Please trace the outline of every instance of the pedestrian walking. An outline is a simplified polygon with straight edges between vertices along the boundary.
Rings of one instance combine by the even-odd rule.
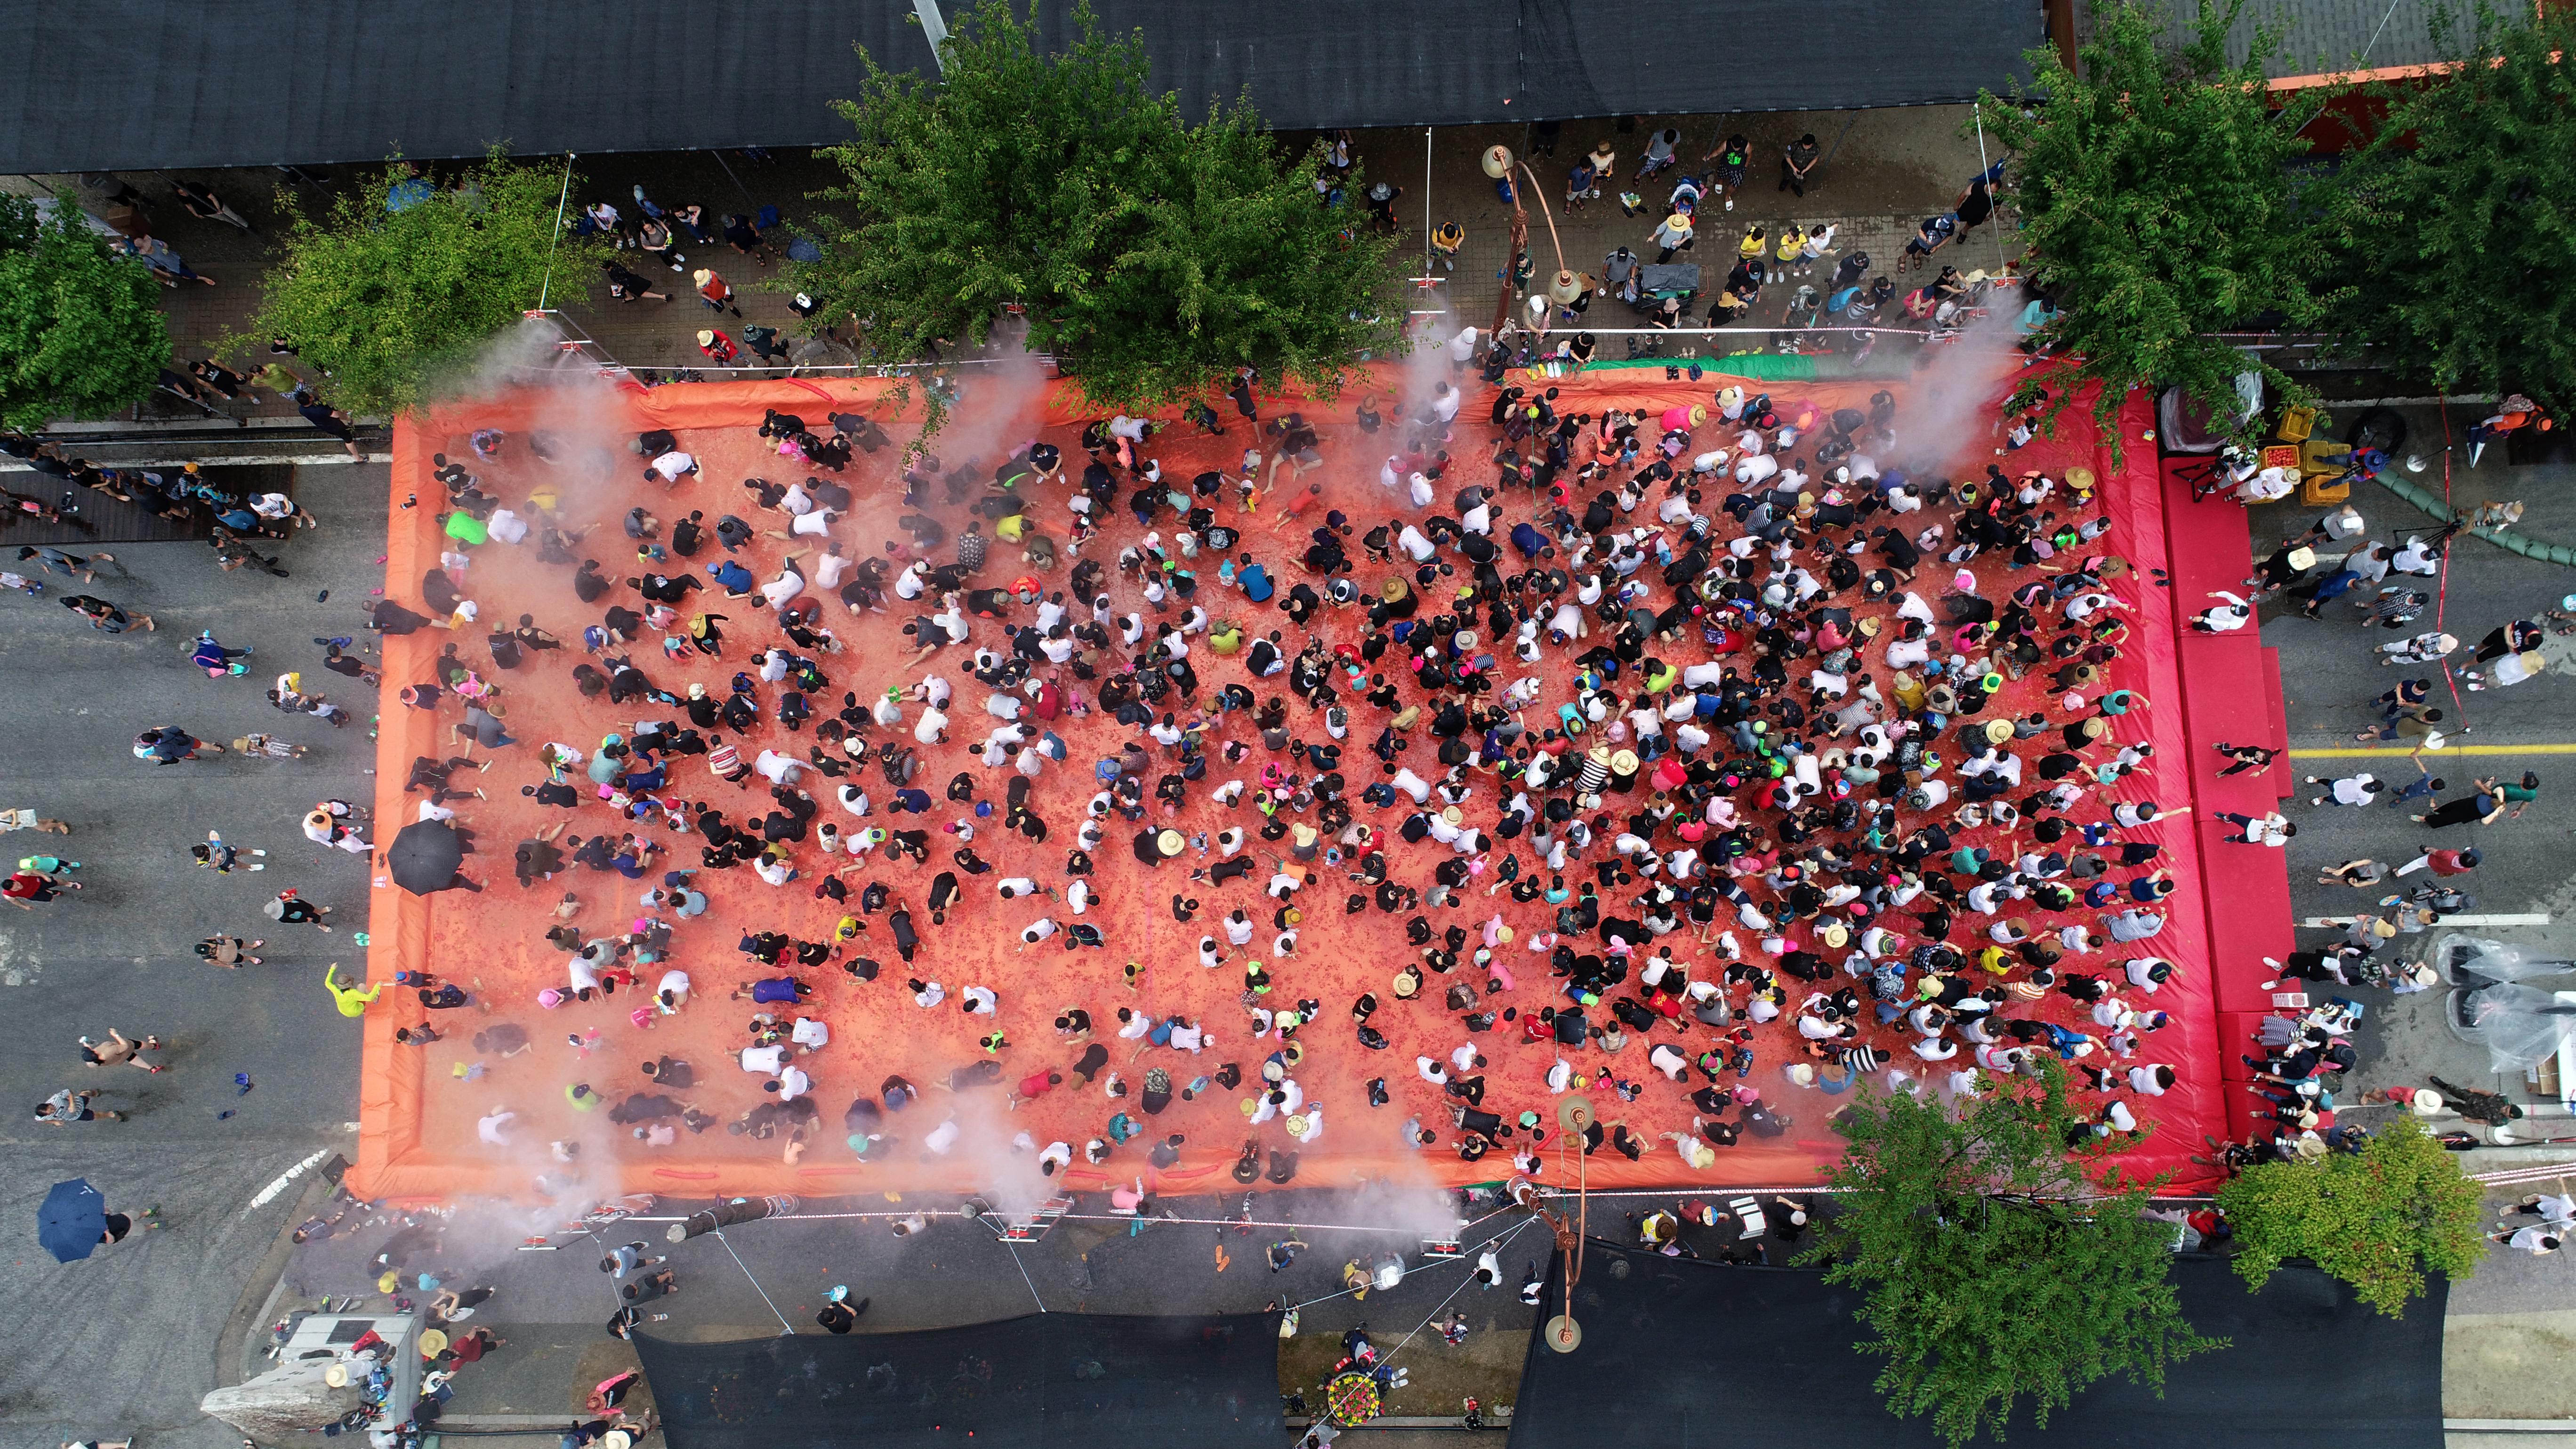
[[[705,306],[718,313],[728,313],[737,318],[742,316],[731,287],[720,275],[707,268],[700,268],[691,273],[691,280]]]
[[[64,1088],[57,1091],[34,1108],[34,1119],[49,1125],[66,1126],[75,1123],[101,1120],[119,1122],[126,1120],[125,1114],[95,1106],[96,1099],[105,1093]]]
[[[2371,804],[2386,787],[2366,771],[2328,782],[2316,776],[2303,777],[2308,785],[2326,785],[2324,793],[2311,797],[2311,805],[2357,806]]]
[[[2410,817],[2434,830],[2472,823],[2489,826],[2505,816],[2505,802],[2495,776],[2474,780],[2471,793],[2445,802],[2424,813]]]
[[[354,461],[366,461],[366,451],[356,442],[353,423],[349,415],[308,394],[298,403],[298,411],[312,427],[337,440]]]
[[[173,189],[184,208],[197,218],[231,226],[247,235],[258,236],[257,230],[210,187],[201,183],[182,179],[172,181]]]
[[[260,871],[267,869],[265,862],[242,863],[239,858],[242,852],[222,839],[218,832],[209,830],[206,843],[191,846],[191,855],[198,865],[220,873],[230,873],[235,870]],[[253,849],[248,852],[251,856],[264,858],[268,853],[263,849]]]
[[[140,1041],[127,1038],[119,1030],[110,1027],[106,1043],[100,1043],[87,1036],[80,1037],[78,1042],[81,1058],[86,1065],[96,1067],[124,1064],[154,1073],[162,1072],[165,1068],[143,1060],[141,1052],[162,1050],[163,1043],[156,1035],[146,1034]]]
[[[235,936],[218,934],[199,941],[193,949],[200,958],[228,969],[237,969],[244,964],[261,964],[261,958],[247,953],[266,944],[263,940],[245,940]]]
[[[43,868],[42,862],[77,866],[77,862],[64,863],[53,857],[38,856],[22,859],[18,869],[0,881],[0,896],[23,910],[33,910],[35,905],[59,899],[63,893],[84,889],[79,882],[61,879],[54,869]]]
[[[109,634],[120,634],[138,626],[148,633],[157,629],[157,623],[150,614],[138,612],[131,614],[111,602],[86,595],[72,595],[58,601],[65,607],[83,615],[94,629]]]
[[[315,924],[320,931],[329,932],[333,929],[324,920],[331,908],[316,905],[301,898],[296,890],[288,889],[280,892],[263,906],[263,911],[270,919],[290,924],[306,923]]]

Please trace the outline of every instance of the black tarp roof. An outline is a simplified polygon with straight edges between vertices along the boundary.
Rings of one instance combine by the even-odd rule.
[[[808,1333],[734,1342],[680,1342],[639,1333],[633,1338],[671,1449],[903,1449],[973,1445],[981,1449],[1133,1449],[1164,1445],[1212,1449],[1285,1444],[1277,1383],[1278,1313],[1175,1317],[1048,1313],[949,1329],[843,1336]]]
[[[848,134],[828,103],[857,89],[856,42],[894,69],[929,70],[932,56],[907,0],[786,0],[710,5],[640,0],[236,0],[209,6],[154,0],[0,0],[12,44],[1,55],[0,173],[327,163],[478,155],[498,141],[521,155],[830,144]],[[1854,0],[1634,0],[1608,9],[1578,0],[1314,0],[1258,8],[1196,0],[1095,0],[1107,30],[1144,32],[1158,85],[1177,92],[1191,115],[1247,90],[1270,125],[1283,130],[1892,106],[1962,100],[2024,73],[2020,52],[2043,39],[2040,0],[1952,0],[1936,5]],[[1050,46],[1064,37],[1069,0],[1036,0]]]
[[[1858,1354],[1857,1293],[1825,1284],[1817,1270],[1727,1266],[1593,1244],[1575,1295],[1581,1345],[1561,1356],[1535,1334],[1511,1425],[1509,1449],[1935,1449],[1929,1419],[1899,1419],[1887,1412],[1872,1384],[1883,1361]],[[2220,1256],[2179,1255],[2172,1268],[2182,1310],[2200,1332],[2232,1343],[2169,1367],[2164,1397],[2115,1377],[2081,1393],[2042,1430],[2018,1420],[2009,1432],[2008,1449],[2273,1449],[2326,1444],[2338,1449],[2443,1449],[2441,1381],[2445,1280],[2394,1321],[2357,1302],[2349,1288],[2310,1267],[2286,1266],[2253,1294]],[[1562,1310],[1561,1266],[1551,1262],[1541,1324]]]

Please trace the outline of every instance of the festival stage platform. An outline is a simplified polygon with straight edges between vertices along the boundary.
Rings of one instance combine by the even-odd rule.
[[[495,463],[473,466],[494,495],[530,519],[550,499],[568,525],[598,524],[579,549],[622,586],[593,606],[576,599],[570,566],[539,563],[535,540],[476,548],[457,589],[480,608],[472,629],[385,637],[379,836],[389,841],[422,798],[402,789],[414,758],[453,755],[453,700],[434,713],[404,707],[398,687],[428,677],[443,647],[501,687],[500,704],[517,745],[479,754],[486,799],[458,801],[459,821],[478,833],[465,870],[488,887],[417,896],[386,887],[376,896],[369,978],[389,983],[397,971],[425,969],[465,987],[473,1005],[425,1013],[397,987],[367,1016],[361,1136],[353,1183],[362,1193],[410,1200],[476,1194],[597,1198],[634,1190],[680,1196],[984,1191],[1033,1200],[1140,1181],[1164,1193],[1220,1190],[1246,1141],[1298,1152],[1302,1185],[1478,1182],[1510,1174],[1509,1149],[1463,1162],[1446,1097],[1414,1072],[1417,1055],[1441,1058],[1472,1041],[1489,1058],[1486,1109],[1543,1123],[1543,1182],[1598,1186],[1811,1184],[1841,1148],[1827,1120],[1845,1098],[1798,1087],[1781,1069],[1801,1057],[1792,1015],[1758,1028],[1749,1079],[1790,1130],[1776,1139],[1747,1134],[1696,1172],[1663,1135],[1691,1132],[1698,1077],[1674,1084],[1646,1065],[1647,1040],[1616,1054],[1586,1049],[1567,1056],[1604,1122],[1624,1122],[1653,1147],[1640,1161],[1603,1147],[1578,1169],[1557,1128],[1546,1076],[1558,1049],[1506,1023],[1472,1037],[1443,1000],[1486,974],[1464,962],[1399,1002],[1390,981],[1418,953],[1404,935],[1412,911],[1344,913],[1348,865],[1315,860],[1293,956],[1270,951],[1276,906],[1261,885],[1282,853],[1255,834],[1247,852],[1261,864],[1250,878],[1216,887],[1189,874],[1216,861],[1194,850],[1149,871],[1127,850],[1134,826],[1112,816],[1083,920],[1099,925],[1105,949],[1019,941],[1039,916],[1076,920],[1059,900],[998,899],[994,882],[1024,875],[1061,891],[1067,854],[1096,784],[1092,765],[1135,737],[1102,713],[1045,723],[1068,747],[1031,791],[1051,837],[1035,844],[999,829],[1006,770],[985,770],[972,747],[994,724],[965,656],[976,647],[1006,648],[999,622],[919,665],[899,629],[911,610],[857,616],[827,596],[822,621],[845,647],[817,657],[816,717],[936,672],[956,685],[947,746],[922,746],[930,813],[887,819],[888,786],[873,765],[864,776],[879,813],[864,822],[833,802],[834,781],[809,773],[819,821],[929,828],[933,861],[917,866],[876,857],[851,877],[849,906],[815,897],[829,868],[810,843],[796,848],[801,878],[772,888],[747,868],[699,872],[706,916],[675,922],[670,958],[640,967],[638,986],[549,1011],[538,994],[567,984],[565,952],[544,940],[553,907],[568,890],[585,936],[616,935],[648,914],[640,899],[663,869],[696,864],[697,838],[625,823],[597,799],[550,810],[520,793],[545,778],[538,747],[552,740],[591,754],[607,736],[677,711],[649,703],[613,708],[572,688],[584,628],[611,603],[643,606],[621,583],[639,572],[619,520],[641,504],[665,525],[695,510],[784,530],[740,485],[747,476],[785,482],[807,474],[754,431],[770,407],[823,427],[834,411],[864,411],[884,423],[895,446],[860,456],[841,479],[857,496],[833,532],[853,560],[877,556],[901,530],[900,447],[918,425],[881,380],[790,381],[603,390],[577,409],[564,396],[523,394],[452,410],[397,430],[388,597],[429,613],[421,580],[438,567],[434,452],[469,461],[467,433],[477,426],[510,435]],[[2119,1160],[2133,1175],[2171,1172],[2179,1185],[2211,1180],[2185,1158],[2236,1121],[2221,1010],[2255,1011],[2269,943],[2288,934],[2283,856],[2220,842],[2210,808],[2261,810],[2287,775],[2215,779],[2210,739],[2278,740],[2279,690],[2263,684],[2270,663],[2253,635],[2190,638],[2184,622],[2203,589],[2243,575],[2245,515],[2223,503],[2194,505],[2136,440],[2151,409],[2134,399],[2123,419],[2133,442],[2116,470],[2080,405],[2066,410],[2058,435],[2008,456],[1996,454],[1991,417],[2011,378],[1955,407],[1974,416],[1934,420],[1917,389],[1899,387],[1896,431],[1963,438],[1946,460],[1904,457],[1918,475],[1976,476],[1992,462],[2057,476],[2083,465],[2100,478],[2109,532],[2084,550],[2128,560],[2114,587],[2132,630],[2098,688],[2125,684],[2151,701],[2119,720],[2120,742],[2153,742],[2148,770],[2096,791],[2074,813],[2079,822],[2107,818],[2114,800],[2199,810],[2124,834],[2163,845],[2178,886],[2163,935],[2142,946],[2068,958],[2118,985],[2125,959],[2152,950],[2178,969],[2154,997],[2123,990],[2133,1006],[2172,1014],[2131,1062],[2171,1062],[2180,1080],[2161,1098],[2136,1098],[2154,1131]],[[586,1083],[607,1105],[659,1088],[637,1070],[667,1054],[693,1065],[696,1085],[673,1093],[723,1122],[764,1101],[764,1076],[736,1065],[758,1010],[830,1027],[830,1045],[800,1060],[822,1109],[802,1156],[719,1126],[655,1150],[566,1094]],[[1230,490],[1218,515],[1268,565],[1285,598],[1307,529],[1342,510],[1361,530],[1409,512],[1377,472],[1393,434],[1363,435],[1349,391],[1336,402],[1264,401],[1264,417],[1301,407],[1324,431],[1319,487],[1292,523],[1267,499],[1238,519]],[[908,901],[923,935],[917,962],[899,960],[883,912],[839,956],[883,965],[873,982],[831,964],[797,970],[815,989],[810,1002],[774,1008],[726,999],[736,985],[782,973],[756,967],[735,949],[763,928],[826,942],[869,879]],[[990,384],[970,383],[957,417],[933,445],[955,469],[981,474],[1034,434],[1062,447],[1078,476],[1085,418],[1065,384],[1044,385],[998,418]],[[1320,1000],[1320,1013],[1299,1035],[1307,1133],[1246,1124],[1262,1060],[1282,1047],[1254,1036],[1242,1003],[1245,965],[1262,960],[1275,983],[1267,998]],[[1551,907],[1486,891],[1490,868],[1459,892],[1460,905],[1423,909],[1435,932],[1457,925],[1474,937],[1497,914],[1517,935],[1497,955],[1516,979],[1474,1009],[1525,1013],[1564,1003],[1528,941],[1553,927]],[[754,651],[784,642],[776,623],[747,600],[691,594],[680,616],[726,614],[724,657],[668,656],[648,631],[624,653],[661,689],[721,696]],[[671,849],[641,879],[574,869],[523,891],[512,881],[511,852],[543,825],[566,820],[573,835],[634,829]],[[1665,381],[1628,370],[1553,380],[1562,412],[1708,403],[1727,378]],[[1248,758],[1219,760],[1176,816],[1149,805],[1148,823],[1210,836],[1229,825],[1260,826],[1207,798],[1215,783],[1301,765],[1237,721],[1218,738],[1250,738]],[[1175,423],[1147,449],[1180,486],[1204,469],[1233,473],[1252,430],[1229,412],[1223,437]],[[700,757],[674,757],[667,794],[725,809],[738,823],[771,809],[764,781],[715,781]],[[1380,831],[1396,881],[1428,891],[1445,847],[1393,833],[1411,806],[1379,811],[1353,799],[1356,818]],[[873,1129],[892,1138],[861,1161],[844,1143],[843,1109],[899,1072],[923,1089]],[[1442,504],[1458,484],[1488,481],[1490,390],[1470,381]],[[1200,600],[1218,620],[1304,642],[1287,617],[1218,585],[1216,558],[1194,563]],[[605,481],[530,459],[530,429],[587,430],[614,452]],[[964,896],[941,926],[930,923],[924,895],[960,842],[940,828],[963,818],[991,875],[962,875]],[[667,427],[704,472],[675,491],[640,480],[644,461],[624,449],[640,430]],[[512,671],[496,669],[483,642],[486,629],[529,615],[569,643]],[[1116,1011],[1199,1022],[1210,1040],[1196,1055],[1119,1040]],[[1111,1055],[1098,1083],[1068,1073],[1080,1050],[1051,1024],[1068,1007],[1088,1009]],[[1366,748],[1386,719],[1355,696],[1342,766],[1354,797],[1379,769]],[[1871,384],[1769,384],[1782,413],[1863,405]],[[1038,576],[1051,591],[1078,556],[1112,563],[1143,531],[1122,507],[1082,552]],[[1196,959],[1200,935],[1238,906],[1260,929],[1217,970]],[[2044,670],[2006,686],[1985,717],[2009,718],[2058,702]],[[736,742],[804,753],[814,735],[773,723],[778,686],[762,686],[765,720]],[[1002,1084],[950,1094],[950,1073],[985,1058],[978,1040],[999,1025]],[[1085,1164],[1080,1146],[1122,1109],[1143,1125],[1103,1166]],[[675,1016],[639,1011],[664,970],[685,969],[694,996]],[[1064,484],[1027,499],[1028,516],[1060,544],[1068,534]],[[1687,927],[1664,939],[1696,976],[1713,977],[1724,958]],[[1074,1144],[1073,1167],[1042,1179],[1015,1136]],[[1193,648],[1203,695],[1246,676],[1242,659]],[[1388,1050],[1364,1050],[1351,1028],[1354,998],[1374,992]],[[1570,695],[1569,648],[1539,666],[1547,689],[1531,727]],[[534,1050],[509,1058],[476,1053],[475,1030],[524,1028]],[[791,545],[755,538],[736,557],[764,582]],[[1989,557],[1976,576],[1990,599],[2036,576]],[[998,543],[976,583],[1002,588],[1030,567]],[[1324,608],[1313,624],[1330,641],[1356,641],[1360,611]],[[2098,1035],[2082,1007],[2055,993],[2032,1011]],[[478,1141],[477,1121],[498,1108],[517,1114],[508,1147]],[[1502,799],[1482,775],[1462,815],[1490,826]],[[1158,1116],[1134,1095],[1157,1066],[1176,1096]],[[704,577],[727,554],[712,541],[695,557],[652,567]],[[445,1038],[426,1047],[396,1044],[395,1029],[433,1017]],[[1032,1073],[1067,1073],[1051,1091],[1014,1103],[1007,1089]],[[906,976],[939,982],[948,1000],[933,1011],[915,1007]],[[1145,1149],[1174,1132],[1185,1136],[1178,1163],[1158,1172]],[[1914,587],[1930,600],[1947,589],[1948,568],[1928,558]],[[969,776],[989,818],[945,797],[952,775]],[[968,986],[998,993],[998,1018],[959,1009]],[[946,1156],[925,1150],[924,1138],[956,1117],[960,1144]],[[1401,1139],[1408,1118],[1438,1130],[1439,1145],[1416,1150]],[[1184,1090],[1231,1062],[1247,1085]],[[1951,939],[1972,949],[1988,918],[1964,914]],[[1120,613],[1142,606],[1113,568],[1108,589]],[[1507,497],[1497,537],[1527,512],[1530,494]],[[1354,576],[1366,593],[1392,572],[1362,559]],[[1400,758],[1429,778],[1431,740]],[[1303,740],[1321,739],[1302,705],[1289,726]],[[953,536],[967,511],[930,502]],[[1391,1101],[1370,1106],[1364,1083],[1383,1077]],[[1704,655],[1695,641],[1668,646],[1673,663]],[[1655,1036],[1700,1050],[1715,1033]],[[548,1152],[556,1140],[581,1144],[569,1165]],[[1175,920],[1175,898],[1197,898],[1196,919]],[[1592,880],[1590,857],[1568,872],[1569,886]],[[2000,845],[2001,832],[1966,833],[1966,843]],[[1604,892],[1613,913],[1638,886]],[[1623,815],[1648,795],[1610,796]],[[1392,371],[1370,379],[1381,390],[1401,385]]]

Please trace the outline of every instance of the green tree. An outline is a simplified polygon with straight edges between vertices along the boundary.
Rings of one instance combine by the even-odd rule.
[[[2200,0],[2192,28],[2179,46],[2166,46],[2163,7],[2134,0],[2104,0],[2091,8],[2092,30],[2071,73],[2052,46],[2027,51],[2036,78],[2009,101],[1981,92],[1978,105],[1985,127],[2016,154],[2023,238],[2036,271],[2054,291],[2059,315],[2039,335],[2071,368],[2050,374],[2049,384],[2102,384],[2095,411],[2106,429],[2131,387],[2179,384],[2220,418],[2235,418],[2234,376],[2253,369],[2280,395],[2303,399],[2307,392],[2258,354],[2243,353],[2210,335],[2270,318],[2269,327],[2295,329],[2318,323],[2339,297],[2318,288],[2320,216],[2294,196],[2288,165],[2309,148],[2298,129],[2326,102],[2325,88],[2293,94],[2275,111],[2267,98],[2263,62],[2277,49],[2277,30],[2259,30],[2243,63],[2229,63],[2226,37],[2245,0]],[[2051,420],[2068,399],[2060,393],[2048,409]]]
[[[2149,1187],[2096,1168],[2101,1149],[2068,1099],[2064,1070],[2051,1058],[2041,1078],[1997,1080],[1961,1109],[1903,1094],[1863,1093],[1835,1119],[1849,1148],[1828,1179],[1839,1192],[1802,1261],[1827,1263],[1826,1280],[1862,1291],[1863,1351],[1886,1358],[1876,1384],[1891,1412],[1905,1418],[1931,1412],[1934,1430],[1955,1447],[1984,1432],[1999,1439],[2025,1400],[2040,1427],[2078,1391],[2116,1372],[2160,1390],[2169,1363],[2224,1343],[2202,1337],[2182,1317],[2168,1276],[2173,1229],[2143,1216]]]
[[[825,151],[844,179],[816,196],[843,205],[848,217],[817,224],[822,259],[797,265],[775,286],[812,295],[827,314],[861,319],[861,349],[874,360],[900,362],[985,340],[1006,308],[1024,311],[1030,347],[1055,352],[1094,403],[1138,407],[1194,395],[1241,364],[1328,391],[1358,352],[1393,346],[1400,329],[1373,301],[1392,241],[1361,229],[1355,211],[1319,205],[1314,154],[1291,164],[1246,102],[1190,126],[1172,93],[1152,94],[1141,39],[1105,39],[1086,4],[1072,12],[1080,36],[1065,54],[1045,54],[1007,0],[982,0],[949,34],[942,79],[888,72],[867,55],[859,99],[838,104],[858,138]]]
[[[2525,392],[2562,410],[2576,406],[2576,291],[2567,286],[2576,257],[2576,63],[2576,10],[2547,6],[2536,21],[2523,14],[2507,20],[2481,5],[2454,68],[2422,81],[2373,88],[2389,108],[2371,143],[2343,169],[2339,190],[2353,202],[2353,219],[2340,254],[2356,296],[2348,333],[2368,345],[2373,363],[2442,392]],[[2440,27],[2446,39],[2457,34],[2445,16]]]
[[[0,195],[0,424],[33,430],[62,418],[92,419],[110,416],[147,397],[173,353],[159,306],[160,289],[146,263],[111,251],[70,205],[56,207],[48,220],[26,198]]]
[[[2392,1318],[2402,1316],[2406,1303],[2423,1292],[2427,1266],[2453,1277],[2469,1277],[2485,1256],[2482,1185],[2463,1176],[2454,1157],[2411,1117],[2402,1117],[2376,1132],[2358,1155],[2334,1154],[2323,1160],[2264,1163],[2242,1172],[2217,1197],[2233,1226],[2238,1247],[2234,1266],[2251,1287],[2259,1287],[2285,1260],[2298,1256],[2353,1286],[2362,1300]]]
[[[362,186],[341,192],[325,216],[306,216],[289,193],[281,193],[284,256],[272,271],[253,327],[256,337],[290,336],[305,361],[332,374],[333,400],[357,414],[390,414],[413,407],[467,370],[492,338],[540,303],[541,294],[581,296],[605,248],[556,228],[566,174],[561,166],[513,164],[498,149],[446,186],[429,186],[411,164],[397,162]]]

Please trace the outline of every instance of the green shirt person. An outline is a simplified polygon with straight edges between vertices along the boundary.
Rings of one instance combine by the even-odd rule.
[[[2540,781],[2536,773],[2526,772],[2518,782],[2505,784],[2498,787],[2498,792],[2512,807],[2507,818],[2518,818],[2526,807],[2537,799]]]
[[[345,1017],[360,1018],[384,988],[382,982],[362,991],[339,983],[336,975],[339,962],[326,967],[325,984],[334,997],[339,1012]]]

